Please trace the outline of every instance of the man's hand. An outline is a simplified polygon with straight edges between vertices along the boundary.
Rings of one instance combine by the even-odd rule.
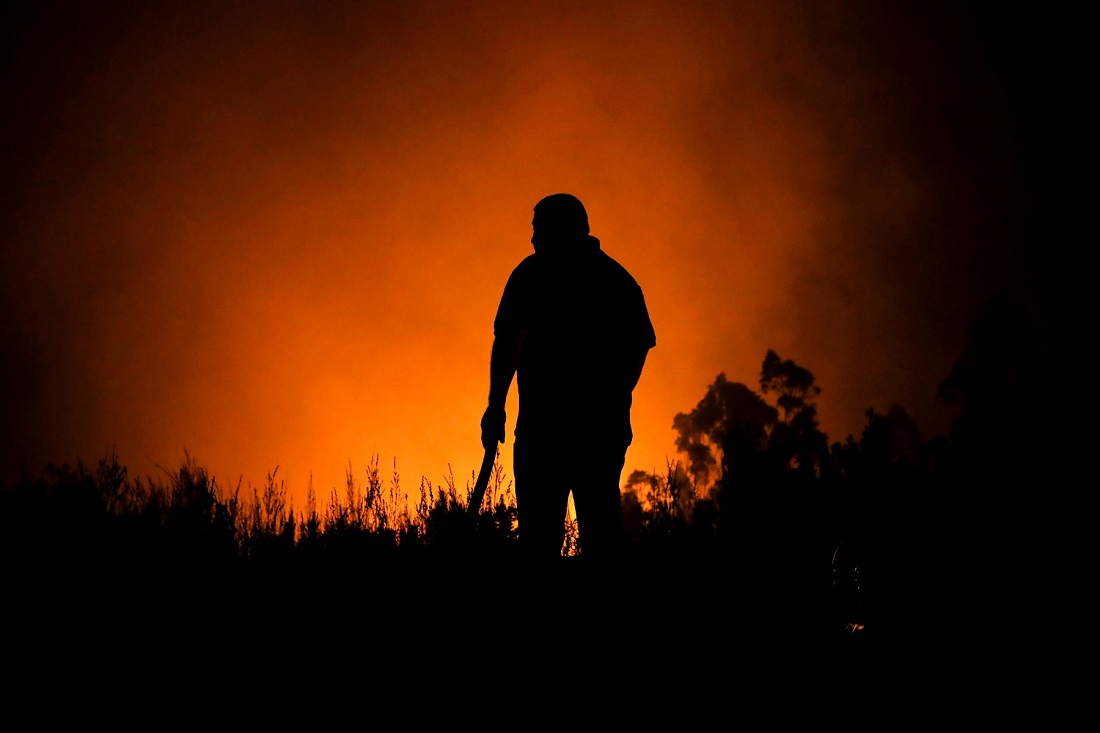
[[[504,408],[490,405],[486,410],[481,421],[481,438],[483,447],[487,450],[494,448],[497,443],[504,443],[505,437],[506,414]]]

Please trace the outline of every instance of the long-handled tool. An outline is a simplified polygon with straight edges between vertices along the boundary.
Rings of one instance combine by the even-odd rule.
[[[525,331],[521,330],[512,338],[494,337],[490,369],[490,405],[498,404],[500,413],[500,435],[486,447],[480,470],[468,502],[467,515],[475,518],[479,515],[485,492],[492,473],[498,451],[497,441],[504,443],[504,403],[513,378],[518,368],[522,346],[525,338]],[[483,444],[486,439],[483,426]]]
[[[495,445],[486,449],[480,469],[468,501],[467,514],[471,517],[477,517],[480,513],[481,506],[483,502],[485,493],[494,467],[497,455],[497,449]]]
[[[497,441],[504,443],[504,403],[513,378],[517,370],[523,343],[525,339],[525,331],[521,330],[512,338],[495,337],[493,344],[490,373],[491,377],[490,394],[490,405],[498,405],[500,421],[498,436],[486,438],[483,417],[483,445],[486,440],[492,441],[486,446],[480,470],[468,502],[467,511],[468,515],[475,518],[479,515],[485,492],[492,473],[498,451]]]

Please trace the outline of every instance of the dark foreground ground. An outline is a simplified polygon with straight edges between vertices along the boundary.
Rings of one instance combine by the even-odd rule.
[[[154,666],[169,665],[176,656],[219,668],[233,660],[349,657],[380,665],[430,664],[460,658],[509,669],[546,657],[580,675],[584,659],[598,659],[605,668],[636,671],[660,660],[686,672],[690,667],[741,664],[748,658],[802,666],[861,663],[882,652],[884,643],[904,630],[884,625],[880,608],[854,608],[822,584],[794,584],[762,572],[730,574],[729,568],[649,559],[593,565],[573,557],[540,567],[483,558],[391,562],[374,568],[320,567],[203,573],[191,568],[159,573],[65,568],[24,569],[8,576],[5,605],[9,658],[30,665],[93,664],[101,655]]]
[[[572,558],[538,568],[511,562],[456,557],[355,569],[340,567],[202,574],[182,570],[157,575],[53,569],[9,574],[5,595],[5,661],[8,703],[29,702],[111,721],[134,704],[153,715],[208,719],[210,715],[279,722],[319,705],[322,718],[350,708],[368,720],[384,711],[393,725],[415,727],[449,721],[536,730],[580,723],[581,704],[606,727],[669,725],[697,728],[732,725],[752,712],[772,720],[867,721],[934,720],[945,707],[972,696],[974,679],[999,663],[952,628],[952,618],[932,615],[932,603],[880,596],[862,612],[862,629],[847,625],[843,606],[825,584],[782,581],[765,568],[732,572],[730,566],[649,558],[596,566]]]

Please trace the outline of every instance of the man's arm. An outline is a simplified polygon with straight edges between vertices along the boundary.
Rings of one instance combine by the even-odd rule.
[[[506,421],[505,406],[509,390],[518,366],[525,331],[520,330],[514,335],[497,335],[494,340],[491,356],[490,373],[490,388],[488,405],[481,421],[483,447],[487,450],[505,441],[505,425]]]

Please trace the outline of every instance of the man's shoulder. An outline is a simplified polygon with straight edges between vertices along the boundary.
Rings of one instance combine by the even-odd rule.
[[[534,252],[524,257],[513,269],[512,273],[513,275],[522,274],[536,270],[539,266],[540,261]]]
[[[512,269],[507,282],[507,287],[515,287],[519,284],[531,279],[535,274],[538,268],[538,262],[534,254],[530,254],[523,259]]]
[[[634,277],[624,265],[601,249],[598,254],[603,270],[611,277],[617,278],[624,282],[636,287],[638,287],[638,283]]]

